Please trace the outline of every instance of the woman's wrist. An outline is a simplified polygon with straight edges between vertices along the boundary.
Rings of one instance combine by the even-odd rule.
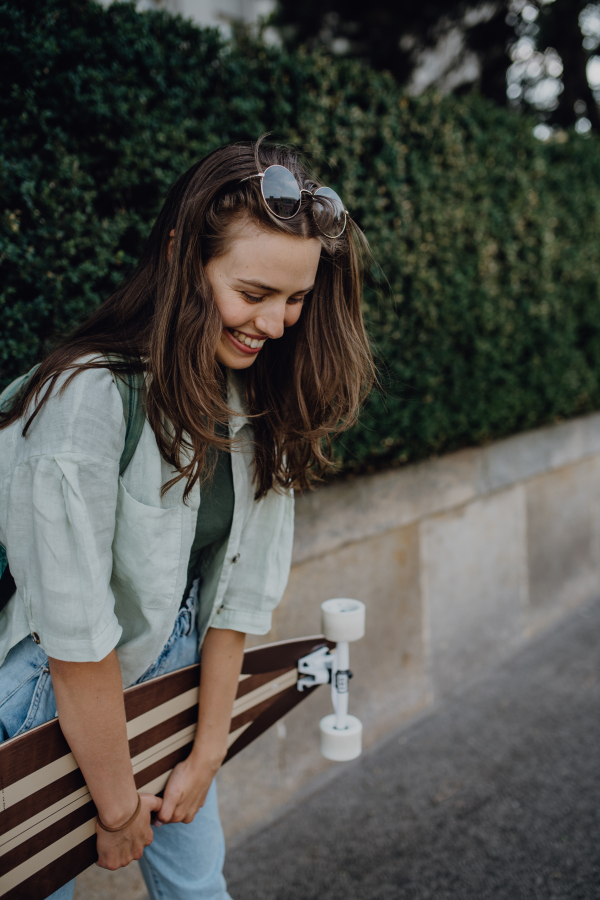
[[[123,799],[107,799],[100,803],[96,800],[96,804],[98,811],[98,817],[106,828],[111,830],[115,829],[119,829],[133,817],[138,809],[139,805],[139,795],[134,786],[132,786]]]
[[[189,759],[193,767],[204,770],[209,769],[216,773],[221,766],[227,753],[226,741],[225,744],[221,743],[209,744],[201,744],[195,745],[190,755]]]
[[[135,811],[123,824],[116,826],[110,826],[104,823],[98,815],[98,826],[103,830],[110,833],[116,833],[124,830],[132,824],[137,817],[140,811],[142,802],[141,796],[138,792],[138,798]]]

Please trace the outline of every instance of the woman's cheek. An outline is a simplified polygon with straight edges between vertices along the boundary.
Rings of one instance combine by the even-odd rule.
[[[251,305],[247,303],[237,295],[228,295],[224,293],[215,293],[215,300],[225,327],[230,328],[235,328],[240,327],[249,321],[252,317]]]

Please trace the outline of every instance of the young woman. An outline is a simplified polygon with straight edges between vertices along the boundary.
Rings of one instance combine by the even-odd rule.
[[[136,269],[104,304],[42,363],[26,389],[4,407],[0,419],[0,534],[17,590],[0,616],[0,740],[8,739],[57,715],[98,809],[97,845],[100,865],[113,870],[138,858],[153,900],[227,900],[222,872],[223,840],[213,779],[224,757],[246,633],[265,634],[289,576],[293,528],[293,490],[307,487],[311,473],[329,466],[328,436],[353,422],[373,368],[361,317],[360,235],[336,193],[315,183],[292,150],[258,143],[222,147],[191,168],[173,185]],[[198,661],[202,652],[198,732],[189,758],[175,767],[161,799],[137,794],[128,750],[122,689]],[[126,426],[117,380],[123,371],[143,374],[145,423],[132,460],[119,478]],[[73,895],[73,881],[52,896],[65,900]]]

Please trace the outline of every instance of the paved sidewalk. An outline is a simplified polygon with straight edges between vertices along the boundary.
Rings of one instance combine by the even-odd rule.
[[[600,893],[600,603],[580,611],[504,665],[392,737],[379,748],[340,769],[341,774],[283,816],[229,851],[226,868],[231,896],[237,900],[481,900],[488,898],[598,900]]]

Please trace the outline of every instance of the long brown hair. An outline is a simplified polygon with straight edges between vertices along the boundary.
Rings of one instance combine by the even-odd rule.
[[[362,258],[365,243],[359,230],[349,219],[345,233],[338,239],[326,238],[315,225],[311,201],[303,201],[299,214],[286,221],[273,218],[261,197],[259,179],[242,180],[276,163],[291,169],[302,189],[314,190],[319,184],[291,148],[260,142],[222,146],[189,169],[171,188],[150,235],[138,265],[109,298],[45,358],[28,387],[0,417],[0,427],[5,427],[25,415],[33,399],[34,409],[24,426],[24,435],[61,374],[72,368],[71,380],[81,369],[107,367],[105,355],[126,359],[110,368],[150,373],[147,383],[146,412],[162,455],[179,473],[164,489],[182,478],[187,479],[185,497],[206,468],[208,447],[232,450],[232,441],[215,431],[216,422],[225,426],[232,412],[225,401],[224,375],[214,356],[224,328],[205,270],[207,263],[227,251],[233,223],[246,215],[263,230],[319,240],[322,248],[315,285],[298,321],[279,340],[267,341],[253,365],[242,372],[249,415],[253,416],[256,499],[277,487],[307,488],[311,477],[331,467],[331,436],[350,426],[356,419],[361,400],[373,381],[373,364],[361,316]],[[170,253],[168,249],[171,230],[175,235]],[[80,361],[92,353],[97,359]]]

